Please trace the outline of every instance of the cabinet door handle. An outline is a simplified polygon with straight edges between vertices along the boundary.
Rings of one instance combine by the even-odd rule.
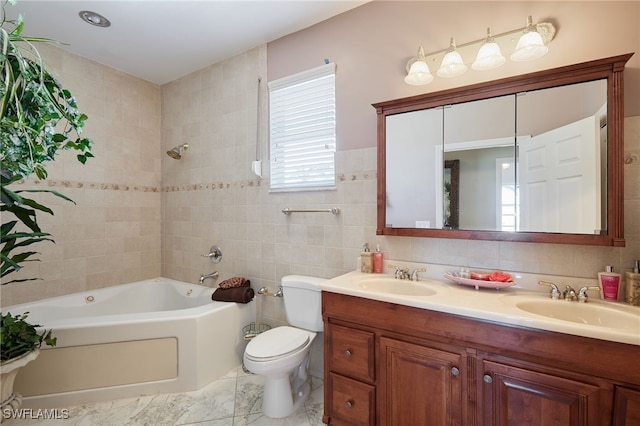
[[[352,409],[353,405],[353,402],[351,401],[347,401],[345,405],[347,409]]]
[[[351,357],[352,355],[351,351],[350,350],[346,350],[344,354],[344,355],[347,359]]]
[[[492,378],[489,374],[485,374],[483,377],[483,381],[486,383],[492,383],[493,379]]]
[[[451,367],[451,374],[454,376],[458,376],[460,373],[459,369],[457,367],[453,367],[452,369]]]

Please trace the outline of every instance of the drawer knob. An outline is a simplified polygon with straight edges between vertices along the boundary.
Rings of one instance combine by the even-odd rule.
[[[483,381],[486,383],[492,383],[493,379],[492,378],[489,374],[485,374],[483,377]]]
[[[353,405],[353,402],[351,401],[347,401],[345,405],[347,409],[352,409]]]
[[[451,374],[454,376],[458,376],[460,373],[459,369],[457,367],[453,367],[452,369],[451,367]]]
[[[344,354],[347,359],[351,357],[352,355],[351,351],[350,350],[346,350]]]

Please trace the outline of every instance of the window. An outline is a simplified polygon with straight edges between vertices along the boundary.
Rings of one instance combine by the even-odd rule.
[[[336,116],[335,105],[335,64],[331,63],[298,74],[269,82],[270,110],[270,191],[282,191],[324,189],[335,189]]]

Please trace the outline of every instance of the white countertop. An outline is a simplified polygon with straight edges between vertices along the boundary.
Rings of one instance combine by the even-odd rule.
[[[532,291],[533,278],[516,275],[524,284],[501,289],[483,288],[477,290],[473,287],[458,284],[443,278],[422,278],[417,282],[395,280],[392,274],[368,274],[354,271],[326,281],[320,284],[321,290],[336,293],[458,315],[467,317],[532,328],[636,345],[640,345],[640,308],[621,303],[604,302],[590,292],[589,302],[580,306],[575,301],[551,300],[545,288],[540,287],[543,291]],[[607,321],[608,326],[587,324],[554,318],[525,311],[516,305],[523,303],[558,304],[561,310],[580,309],[598,310],[606,316],[623,314],[625,319],[612,326],[611,320]],[[374,281],[392,281],[387,283],[393,288],[394,283],[412,283],[419,286],[425,286],[427,292],[433,292],[433,295],[412,295],[375,291],[364,287]],[[585,279],[572,279],[571,284],[576,290],[583,285],[596,285]],[[560,288],[561,283],[556,281]]]

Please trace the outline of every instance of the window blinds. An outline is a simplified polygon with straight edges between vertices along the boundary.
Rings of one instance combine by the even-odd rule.
[[[335,106],[335,63],[331,63],[275,81],[269,83],[270,107],[270,191],[282,191],[320,189],[331,189],[335,188],[336,111]]]

